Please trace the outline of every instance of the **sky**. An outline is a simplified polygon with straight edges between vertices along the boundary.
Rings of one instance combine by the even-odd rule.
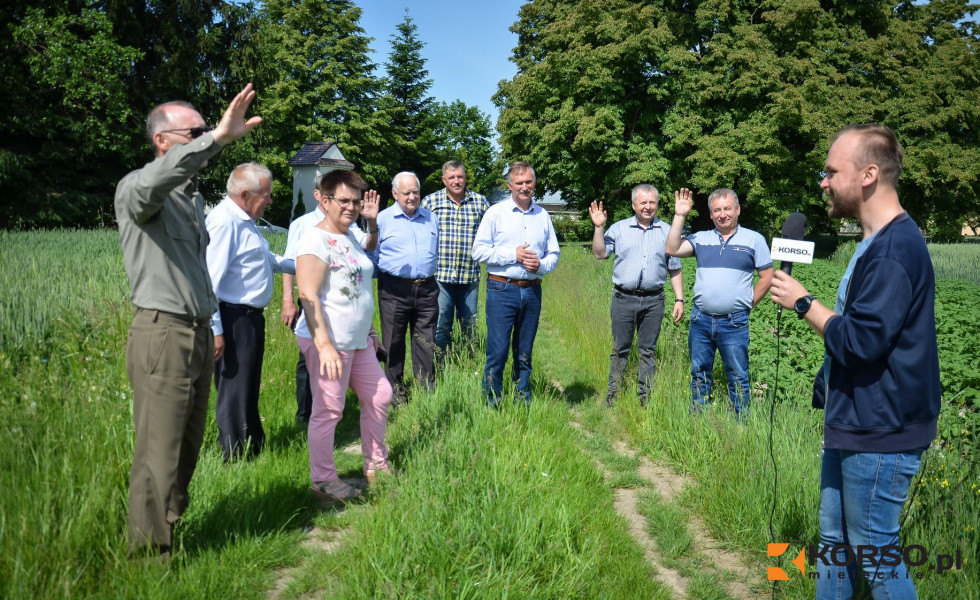
[[[378,66],[377,76],[384,76],[384,65],[389,53],[391,35],[396,32],[395,26],[403,20],[406,7],[417,28],[416,36],[426,44],[422,50],[432,84],[429,94],[437,100],[450,103],[458,99],[471,106],[476,106],[490,117],[492,124],[496,125],[498,111],[491,99],[500,80],[513,78],[517,67],[509,60],[518,37],[508,30],[517,19],[517,12],[525,0],[358,0],[363,12],[360,24],[368,36],[375,39],[371,42],[372,59]]]

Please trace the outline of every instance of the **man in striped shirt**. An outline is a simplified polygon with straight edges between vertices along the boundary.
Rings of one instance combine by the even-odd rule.
[[[438,241],[436,279],[439,290],[439,314],[436,328],[435,341],[437,348],[443,353],[450,344],[454,320],[459,320],[462,333],[468,340],[472,340],[477,312],[480,270],[478,264],[472,260],[471,253],[474,238],[481,219],[489,207],[486,197],[467,189],[465,169],[461,162],[452,159],[442,166],[442,178],[445,188],[425,197],[422,202],[422,207],[430,211],[437,219],[439,232]]]
[[[635,332],[640,360],[637,393],[641,406],[645,406],[656,368],[656,347],[665,311],[664,285],[669,277],[675,300],[672,309],[673,323],[679,322],[683,315],[683,283],[680,259],[666,255],[665,247],[669,225],[656,218],[659,200],[659,191],[651,184],[642,184],[632,188],[631,199],[635,216],[614,223],[604,235],[603,229],[607,219],[601,203],[592,202],[589,210],[594,226],[592,252],[597,259],[607,259],[611,254],[615,254],[613,270],[613,291],[610,310],[613,339],[606,404],[611,408],[619,392]]]
[[[737,421],[748,417],[750,398],[748,319],[751,309],[760,302],[769,290],[773,277],[772,262],[768,245],[760,233],[738,225],[740,206],[737,194],[730,188],[717,189],[708,196],[709,214],[716,229],[697,232],[682,238],[682,231],[687,215],[693,207],[693,194],[688,188],[675,192],[675,212],[666,244],[667,254],[681,258],[696,256],[697,262],[689,334],[689,350],[692,362],[691,373],[692,412],[698,412],[708,400],[712,392],[712,372],[716,350],[720,353],[728,379],[729,397]],[[753,287],[753,276],[756,271],[760,277]]]

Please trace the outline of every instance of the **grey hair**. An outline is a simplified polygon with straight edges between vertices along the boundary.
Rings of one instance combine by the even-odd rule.
[[[154,107],[149,113],[146,120],[146,130],[149,140],[152,146],[154,134],[160,131],[170,124],[168,108],[173,107],[182,107],[196,110],[192,104],[188,102],[179,100],[162,103]]]
[[[263,179],[268,179],[271,183],[272,177],[272,173],[266,166],[253,162],[249,162],[237,166],[232,172],[227,181],[226,188],[229,197],[236,198],[244,191],[254,192],[258,190]]]
[[[530,170],[533,179],[536,181],[536,173],[533,167],[529,162],[523,161],[513,161],[508,165],[506,175],[506,181],[509,183],[513,183],[513,174],[515,171],[521,173]]]
[[[732,188],[719,188],[711,193],[708,198],[708,207],[710,209],[714,200],[725,197],[730,197],[734,200],[735,206],[739,206],[739,199],[737,194]]]
[[[631,196],[631,203],[635,203],[639,193],[653,193],[659,204],[659,192],[656,187],[650,184],[639,184],[632,189]]]
[[[444,176],[450,171],[463,168],[465,176],[465,168],[462,162],[458,160],[450,160],[445,162],[442,166],[442,173]]]
[[[395,175],[392,181],[392,189],[396,191],[398,186],[398,182],[402,177],[410,176],[414,178],[420,191],[422,186],[418,177],[414,172],[409,171],[399,172],[399,173]]]

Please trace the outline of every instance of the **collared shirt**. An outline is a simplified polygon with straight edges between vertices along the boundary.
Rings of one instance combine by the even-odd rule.
[[[131,301],[136,307],[198,318],[208,318],[217,308],[205,258],[208,242],[203,210],[204,200],[198,190],[195,174],[207,160],[217,155],[222,150],[209,133],[186,143],[172,146],[165,155],[126,175],[117,185],[114,203],[125,265],[131,288]]]
[[[416,279],[432,277],[436,270],[438,233],[437,222],[430,211],[419,206],[410,218],[397,203],[380,212],[377,218],[379,233],[377,250],[371,254],[381,272],[403,278]]]
[[[772,267],[770,249],[762,235],[752,230],[739,226],[726,241],[717,230],[700,231],[686,237],[693,247],[697,261],[697,267],[694,288],[694,305],[704,312],[714,314],[729,314],[736,311],[750,309],[753,305],[753,271],[761,270]]]
[[[295,219],[289,226],[287,237],[287,242],[283,257],[296,260],[298,245],[305,232],[325,219],[325,215],[317,206],[314,210]],[[357,242],[363,246],[364,241],[367,235],[356,223],[352,223],[349,230]]]
[[[442,282],[454,284],[469,284],[478,281],[480,276],[480,266],[472,259],[471,252],[474,239],[481,220],[489,207],[486,197],[467,189],[459,204],[454,203],[445,188],[425,197],[422,201],[421,206],[431,211],[437,220],[439,228],[436,279]]]
[[[253,219],[239,206],[227,196],[207,215],[206,225],[210,240],[207,249],[207,264],[217,301],[263,308],[268,305],[273,289],[273,272],[296,273],[293,259],[286,259],[271,252],[268,242],[258,230]],[[210,317],[212,330],[215,335],[224,334],[219,310]]]
[[[533,202],[527,211],[522,210],[511,198],[490,207],[481,222],[474,241],[472,252],[473,260],[487,264],[487,274],[514,279],[539,279],[556,269],[560,251],[549,213]],[[536,272],[529,272],[517,260],[517,247],[528,243],[528,249],[536,252],[541,265]]]
[[[645,229],[639,225],[635,216],[613,223],[604,236],[606,255],[615,254],[612,279],[614,284],[629,290],[654,290],[665,286],[670,271],[682,269],[680,258],[667,256],[665,248],[669,225],[656,218]]]

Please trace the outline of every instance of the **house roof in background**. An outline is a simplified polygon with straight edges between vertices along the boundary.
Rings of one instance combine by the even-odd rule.
[[[326,141],[306,141],[293,157],[288,161],[288,165],[292,167],[301,166],[315,166],[320,165],[351,169],[355,166],[343,157],[335,140],[328,140]],[[332,149],[336,150],[332,154],[341,158],[327,158],[323,157]]]

